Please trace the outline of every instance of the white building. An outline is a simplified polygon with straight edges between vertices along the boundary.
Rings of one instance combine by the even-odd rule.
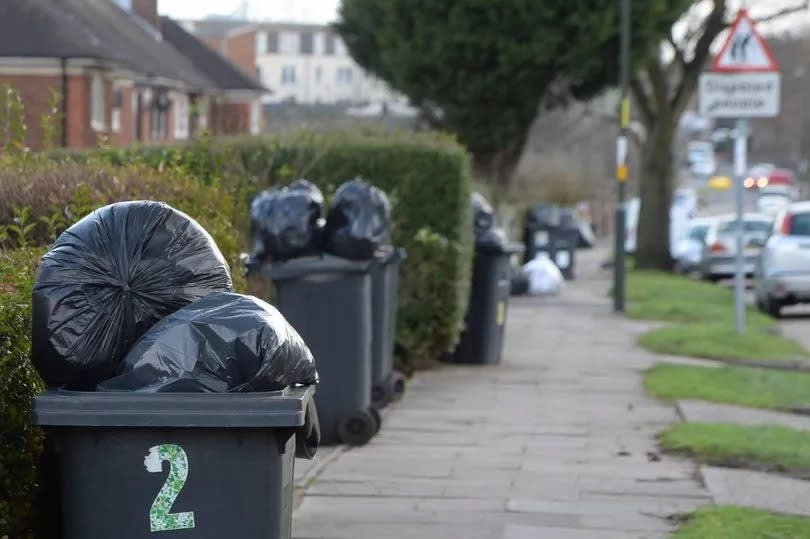
[[[401,106],[408,102],[404,97],[394,92],[383,82],[363,70],[350,56],[343,41],[330,27],[321,25],[262,23],[229,30],[220,44],[221,51],[244,68],[257,74],[263,84],[274,92],[265,98],[265,103],[278,103],[291,102],[310,105],[321,104],[356,104],[379,103]]]

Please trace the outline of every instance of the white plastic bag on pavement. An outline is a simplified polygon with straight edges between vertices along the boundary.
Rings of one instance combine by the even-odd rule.
[[[558,294],[564,283],[564,279],[559,269],[549,258],[547,253],[538,253],[535,258],[523,266],[522,271],[529,281],[529,295],[551,295]]]

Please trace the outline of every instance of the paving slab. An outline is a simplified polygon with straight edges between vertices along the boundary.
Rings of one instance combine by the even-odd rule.
[[[746,470],[711,467],[701,467],[700,471],[704,481],[716,503],[724,505],[737,505],[757,508],[779,513],[804,516],[810,516],[810,482],[777,475]]]
[[[708,491],[698,482],[695,464],[684,458],[657,453],[656,434],[679,418],[674,406],[650,399],[643,390],[640,374],[660,359],[635,347],[639,335],[654,325],[631,321],[613,315],[607,294],[609,276],[591,268],[595,253],[582,252],[578,277],[559,298],[519,298],[511,300],[507,321],[503,364],[492,366],[452,366],[418,374],[403,399],[387,412],[381,433],[366,446],[342,450],[309,475],[294,517],[294,539],[422,539],[460,537],[467,539],[579,538],[598,539],[665,538],[674,529],[669,516],[711,503]]]
[[[682,400],[677,402],[678,410],[687,422],[706,422],[729,423],[752,426],[759,425],[777,425],[798,430],[810,431],[810,416],[749,408],[725,404],[712,403],[694,400]]]

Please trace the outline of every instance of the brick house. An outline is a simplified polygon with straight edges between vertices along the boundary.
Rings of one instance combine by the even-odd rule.
[[[159,17],[156,0],[16,0],[0,3],[0,85],[9,84],[19,91],[25,110],[28,146],[36,150],[42,146],[41,116],[49,114],[50,94],[55,91],[61,96],[61,146],[75,148],[95,146],[103,137],[112,145],[165,142],[191,138],[202,128],[216,134],[259,132],[259,102],[267,90],[220,54],[201,55],[198,50],[208,48],[169,19]]]

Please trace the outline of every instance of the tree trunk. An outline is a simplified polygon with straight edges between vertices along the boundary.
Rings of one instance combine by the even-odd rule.
[[[674,157],[674,133],[676,123],[670,114],[663,116],[660,112],[654,126],[647,126],[647,137],[642,146],[642,160],[640,188],[640,212],[637,225],[636,268],[645,269],[671,270],[672,266],[670,251],[670,210],[675,183]]]

